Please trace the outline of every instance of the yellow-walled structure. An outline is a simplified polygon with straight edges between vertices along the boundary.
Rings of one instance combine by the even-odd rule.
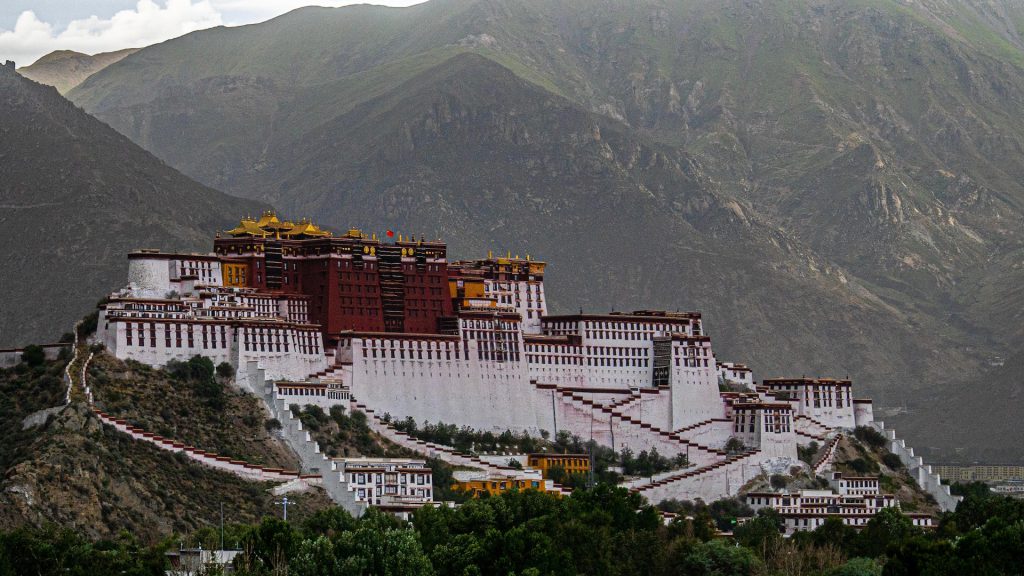
[[[243,263],[228,263],[224,262],[222,266],[223,285],[229,287],[247,287],[247,279],[248,265]]]
[[[545,486],[541,480],[531,479],[497,478],[491,478],[487,479],[478,479],[456,482],[452,485],[452,489],[464,491],[470,493],[475,499],[485,493],[491,496],[495,496],[514,489],[522,490],[533,489],[541,491],[545,491]]]
[[[539,469],[542,471],[544,478],[549,478],[549,469],[556,467],[560,467],[569,475],[588,473],[590,470],[590,457],[586,454],[554,454],[539,453],[528,455],[528,467]]]

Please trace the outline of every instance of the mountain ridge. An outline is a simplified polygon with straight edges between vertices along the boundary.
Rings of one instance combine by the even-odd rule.
[[[138,48],[129,48],[120,50],[90,55],[70,50],[57,50],[43,56],[30,65],[16,69],[20,74],[39,83],[54,86],[61,94],[65,94],[93,74],[112,64],[138,51]]]

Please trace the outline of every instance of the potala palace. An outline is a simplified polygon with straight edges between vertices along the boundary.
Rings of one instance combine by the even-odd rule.
[[[666,498],[711,500],[734,494],[753,477],[804,465],[797,457],[797,446],[815,441],[827,448],[813,471],[827,470],[836,435],[856,426],[875,425],[905,452],[922,487],[940,492],[937,477],[873,418],[871,400],[856,398],[850,380],[808,378],[755,380],[749,368],[717,359],[699,314],[646,310],[624,313],[548,315],[544,284],[545,262],[510,255],[467,261],[448,261],[445,243],[401,236],[369,235],[355,229],[336,236],[307,220],[288,223],[269,211],[217,236],[210,254],[172,254],[146,249],[129,254],[129,283],[101,306],[96,338],[115,356],[156,366],[201,355],[236,366],[238,386],[266,399],[269,412],[286,424],[283,434],[299,454],[306,470],[319,470],[329,494],[350,508],[381,502],[379,492],[355,490],[356,474],[345,474],[346,463],[328,462],[288,413],[288,404],[343,405],[366,412],[381,432],[389,432],[380,415],[465,425],[481,430],[571,433],[617,449],[656,450],[664,456],[687,455],[690,467],[626,483],[654,503]],[[393,501],[429,499],[429,490],[402,490]],[[443,447],[420,445],[420,451],[461,460]],[[727,453],[723,448],[732,437],[740,440],[746,451]]]

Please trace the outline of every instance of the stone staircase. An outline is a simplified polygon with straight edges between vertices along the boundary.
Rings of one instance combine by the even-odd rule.
[[[434,443],[415,438],[395,428],[389,423],[377,416],[374,410],[358,402],[353,398],[352,409],[360,411],[367,415],[369,428],[398,445],[429,457],[439,459],[449,464],[479,469],[489,473],[501,476],[505,476],[516,473],[518,469],[486,461],[474,455],[460,452],[452,447]],[[551,482],[550,489],[565,495],[570,494],[570,490],[556,483]]]
[[[742,466],[750,464],[749,459],[761,452],[757,449],[729,456],[723,460],[696,468],[666,473],[654,477],[652,481],[636,483],[630,487],[630,491],[646,496],[653,504],[670,497],[684,499],[700,498],[709,501],[736,493],[747,478],[743,473]],[[719,475],[727,475],[730,471],[739,472],[739,478],[732,482],[726,482],[718,478]],[[700,486],[705,480],[720,489],[710,492]]]
[[[732,423],[732,420],[725,418],[712,418],[695,423],[680,429],[675,430],[672,434],[681,434],[691,432],[695,432],[706,426],[712,425],[716,422]]]
[[[273,381],[263,379],[263,393],[261,397],[271,416],[281,423],[280,436],[298,457],[303,469],[318,472],[322,479],[322,486],[334,502],[352,514],[358,516],[365,511],[367,504],[356,500],[355,492],[349,488],[348,483],[334,461],[322,452],[319,445],[303,427],[302,422],[291,410],[286,399],[275,399]]]
[[[602,405],[571,391],[559,389],[554,387],[563,403],[585,412],[590,412],[595,421],[614,422],[624,427],[644,435],[648,435],[655,440],[672,455],[688,452],[691,462],[705,464],[723,459],[728,455],[725,451],[709,447],[684,438],[677,433],[669,432],[625,414],[607,405]],[[549,385],[535,384],[539,388],[551,387]]]
[[[812,472],[816,475],[820,474],[824,469],[830,466],[833,462],[836,448],[843,435],[839,432],[830,440],[828,442],[820,456],[812,466]]]
[[[826,436],[832,432],[833,428],[828,426],[813,418],[805,415],[796,415],[794,418],[794,430],[801,429],[797,432],[802,432],[806,435],[819,439]]]

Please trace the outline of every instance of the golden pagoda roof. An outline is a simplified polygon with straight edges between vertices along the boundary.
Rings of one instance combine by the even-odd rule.
[[[265,211],[256,225],[261,228],[269,228],[276,229],[280,227],[282,223],[277,217],[275,211]]]
[[[244,235],[264,237],[268,235],[269,233],[261,229],[256,221],[251,218],[246,217],[241,220],[239,225],[233,229],[226,231],[226,233],[235,236],[246,236]]]
[[[322,229],[318,226],[308,219],[303,219],[286,231],[282,231],[282,235],[289,237],[303,236],[320,237],[327,237],[331,236],[331,233]]]
[[[321,228],[307,218],[301,220],[297,223],[280,220],[273,211],[266,211],[261,216],[259,220],[249,217],[242,218],[238,226],[225,233],[237,237],[244,236],[259,237],[263,238],[270,237],[300,238],[305,237],[331,237],[332,233]]]

